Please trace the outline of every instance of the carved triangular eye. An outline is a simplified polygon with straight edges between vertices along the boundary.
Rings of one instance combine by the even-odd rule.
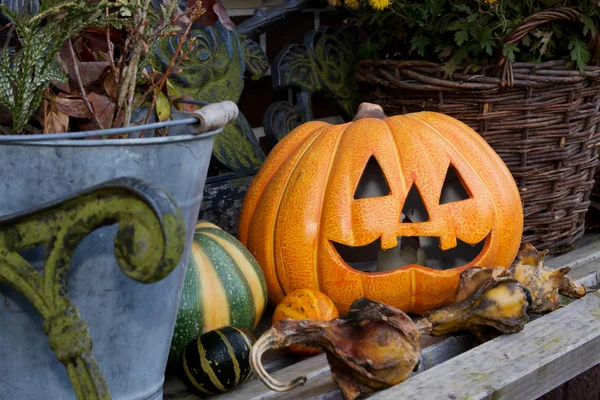
[[[468,188],[464,185],[464,181],[452,163],[450,163],[443,185],[439,204],[444,204],[473,198]]]
[[[430,218],[424,203],[416,185],[413,183],[406,199],[402,211],[403,216],[404,214],[404,220],[401,222],[424,222],[429,221]]]
[[[355,199],[379,197],[389,195],[391,191],[388,184],[381,167],[374,156],[371,156],[367,163],[354,194]]]

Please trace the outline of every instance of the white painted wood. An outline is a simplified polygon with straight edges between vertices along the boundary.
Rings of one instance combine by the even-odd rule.
[[[592,294],[565,307],[551,313],[528,324],[522,332],[499,337],[389,389],[371,396],[372,400],[423,399],[433,398],[456,399],[534,399],[590,368],[600,363],[600,295]]]

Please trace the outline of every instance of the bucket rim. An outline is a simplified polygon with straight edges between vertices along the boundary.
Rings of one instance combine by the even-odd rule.
[[[0,146],[8,144],[20,145],[37,146],[84,147],[137,145],[151,145],[165,143],[173,143],[206,139],[212,137],[223,130],[224,126],[206,132],[196,133],[201,127],[201,119],[193,113],[176,110],[172,110],[172,115],[174,119],[124,127],[85,131],[47,134],[15,135],[0,135]],[[99,139],[86,139],[91,137],[106,136],[177,126],[186,126],[186,130],[193,133],[179,134],[171,136],[158,136],[143,138]],[[177,102],[187,103],[206,106],[210,104],[197,100],[184,99]]]
[[[223,127],[215,130],[205,132],[197,135],[191,134],[172,136],[141,138],[111,139],[61,139],[53,140],[49,139],[43,140],[29,140],[25,137],[22,137],[22,140],[2,140],[6,137],[0,136],[0,146],[12,145],[27,146],[40,146],[63,147],[87,147],[110,146],[133,146],[154,145],[168,143],[176,143],[213,138],[217,134],[223,131]],[[50,133],[43,136],[52,136]],[[142,125],[137,128],[144,128]]]

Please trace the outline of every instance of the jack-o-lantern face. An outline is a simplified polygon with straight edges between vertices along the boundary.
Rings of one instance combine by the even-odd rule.
[[[330,297],[343,314],[354,300],[362,296],[394,306],[408,312],[423,312],[445,305],[454,295],[461,270],[474,265],[483,267],[510,266],[519,248],[523,224],[521,201],[512,176],[500,158],[476,132],[453,118],[438,113],[426,112],[386,118],[371,118],[379,112],[366,112],[364,107],[353,122],[341,125],[311,122],[296,129],[275,147],[249,189],[244,201],[239,226],[239,238],[252,252],[264,271],[271,301],[277,304],[286,293],[303,288],[318,289]],[[356,262],[377,260],[376,270],[358,270]],[[463,260],[457,265],[450,262],[455,259]]]

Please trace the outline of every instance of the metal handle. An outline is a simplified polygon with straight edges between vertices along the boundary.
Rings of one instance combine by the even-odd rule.
[[[26,142],[55,140],[76,139],[83,139],[88,137],[103,136],[107,136],[119,134],[136,132],[173,126],[200,124],[200,126],[193,134],[198,134],[222,128],[226,125],[234,120],[238,115],[238,108],[236,104],[230,101],[225,101],[212,104],[190,100],[181,100],[180,102],[195,104],[207,104],[201,109],[193,113],[187,113],[191,118],[151,123],[144,125],[135,125],[126,127],[97,130],[48,134],[14,135],[0,135],[0,144],[11,142]]]
[[[194,133],[197,134],[224,127],[237,118],[239,111],[237,105],[231,101],[223,101],[221,102],[207,105],[198,110],[194,111],[194,115],[200,120],[200,128]]]

